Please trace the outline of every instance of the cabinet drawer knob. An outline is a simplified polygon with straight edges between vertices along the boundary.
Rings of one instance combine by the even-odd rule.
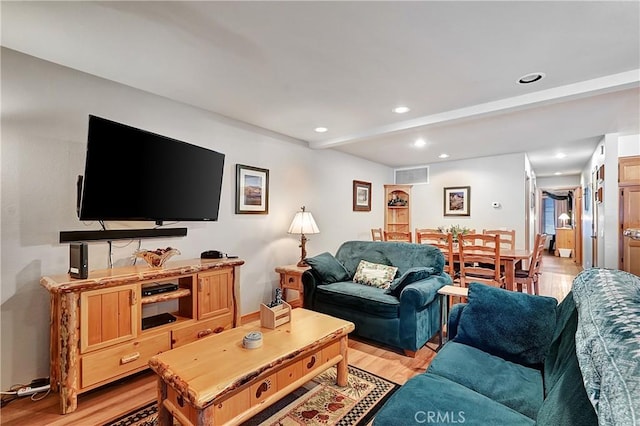
[[[134,361],[138,359],[139,359],[140,355],[139,351],[134,353],[130,354],[122,357],[120,361],[121,365],[123,365]]]
[[[203,330],[197,333],[197,338],[199,339],[207,336],[213,333],[213,330],[209,328],[210,329]]]
[[[271,388],[271,384],[270,380],[266,380],[257,388],[256,393],[256,398],[260,399],[259,398],[263,395],[262,394]]]
[[[316,361],[316,357],[314,354],[311,358],[311,359],[307,364],[307,369],[310,369],[315,365]]]
[[[203,330],[197,333],[197,338],[199,339],[208,336],[212,334],[217,334],[223,331],[224,331],[224,327],[220,326],[214,329],[209,328],[205,330]]]

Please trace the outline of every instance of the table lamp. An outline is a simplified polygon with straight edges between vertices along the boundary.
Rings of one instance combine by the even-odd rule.
[[[566,227],[566,221],[570,219],[569,215],[567,213],[563,213],[558,217],[562,222],[562,226],[563,228]]]
[[[314,234],[319,233],[319,229],[311,213],[306,211],[304,206],[302,206],[300,211],[296,213],[288,231],[289,234],[301,234],[301,242],[299,247],[301,247],[301,256],[300,260],[297,264],[297,266],[309,266],[305,261],[306,255],[306,247],[305,247],[307,240],[305,234]]]

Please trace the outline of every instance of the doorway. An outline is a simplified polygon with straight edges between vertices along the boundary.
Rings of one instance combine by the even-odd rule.
[[[634,239],[628,236],[623,236],[624,230],[632,228],[640,228],[640,186],[628,186],[620,188],[620,233],[619,237],[620,247],[620,260],[619,269],[629,272],[636,275],[640,276],[640,240]]]

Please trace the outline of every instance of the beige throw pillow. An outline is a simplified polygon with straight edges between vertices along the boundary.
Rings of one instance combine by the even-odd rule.
[[[379,288],[386,289],[389,287],[397,272],[398,268],[396,267],[380,264],[373,263],[363,260],[361,260],[356,270],[353,280],[354,282]]]

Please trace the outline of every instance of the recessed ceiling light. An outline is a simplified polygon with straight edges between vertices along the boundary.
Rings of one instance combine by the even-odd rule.
[[[553,174],[557,176],[558,175],[562,175],[562,172],[556,172]]]
[[[559,159],[562,159],[567,157],[567,154],[560,152],[561,153],[557,153],[555,157]]]
[[[414,142],[414,146],[417,147],[424,147],[426,145],[426,141],[423,139],[418,139]]]
[[[328,128],[324,127],[318,127],[314,129],[316,131],[314,132],[320,133],[324,133],[328,131]]]
[[[444,159],[449,157],[449,154],[443,153],[439,155],[438,158]]]
[[[410,111],[410,108],[405,106],[399,106],[395,108],[392,111],[398,114],[403,114]]]
[[[518,81],[519,84],[528,84],[536,82],[546,77],[546,74],[541,72],[533,72],[535,73],[530,73],[525,75],[521,77]]]

